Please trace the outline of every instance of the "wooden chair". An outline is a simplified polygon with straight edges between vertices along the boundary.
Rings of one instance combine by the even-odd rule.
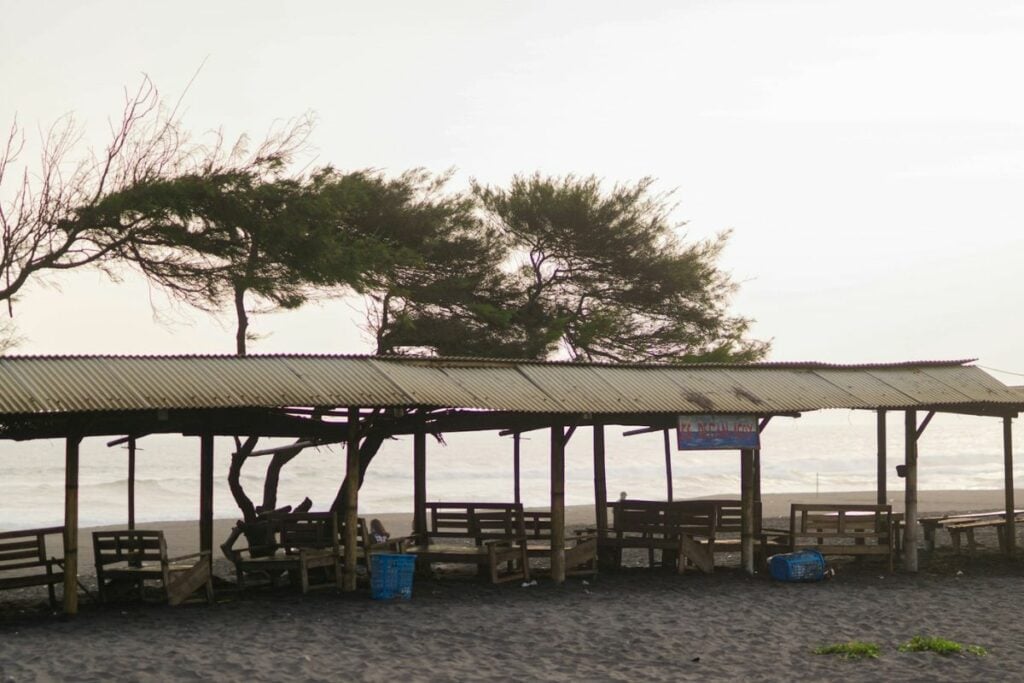
[[[63,534],[64,527],[45,528],[0,532],[0,590],[42,585],[47,587],[51,606],[56,606],[55,585],[64,583],[63,558],[49,557],[46,549],[45,536]]]
[[[117,530],[93,532],[93,546],[100,601],[106,601],[113,584],[124,582],[134,584],[143,599],[146,581],[158,581],[169,605],[179,605],[203,587],[208,602],[213,603],[212,569],[210,553],[205,551],[172,558],[168,557],[166,542],[162,530]]]

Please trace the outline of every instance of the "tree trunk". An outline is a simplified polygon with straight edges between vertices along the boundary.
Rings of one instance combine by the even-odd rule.
[[[237,285],[234,290],[234,299],[237,322],[236,335],[236,352],[238,356],[246,356],[246,343],[248,323],[248,319],[244,301],[245,293],[246,289]]]
[[[273,455],[271,462],[268,466],[264,486],[262,511],[267,511],[274,510],[277,506],[277,494],[279,483],[281,469],[301,452],[303,448],[295,448],[293,449],[279,452]]]
[[[228,477],[228,482],[231,493],[243,516],[243,520],[247,523],[253,523],[257,520],[256,508],[241,486],[240,481],[240,475],[242,467],[250,454],[254,449],[258,441],[258,437],[250,435],[242,445],[236,437],[236,451],[232,456]]]
[[[365,474],[370,463],[379,450],[386,437],[383,433],[373,432],[365,437],[362,442],[359,449],[359,482],[365,481]],[[345,496],[349,482],[347,474],[330,509],[331,511],[340,510],[344,504]]]

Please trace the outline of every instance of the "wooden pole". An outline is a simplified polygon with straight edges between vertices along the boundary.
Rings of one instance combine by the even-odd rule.
[[[552,425],[551,432],[551,543],[551,578],[556,583],[563,583],[565,579],[565,534],[564,489],[565,472],[564,465],[564,452],[565,446],[564,427],[560,424]]]
[[[877,411],[877,473],[876,477],[877,493],[877,505],[883,505],[887,504],[887,445],[886,422],[886,410],[882,409]]]
[[[418,430],[414,434],[414,532],[421,540],[427,531],[426,506],[426,435],[423,430]]]
[[[663,437],[666,472],[667,494],[667,502],[673,502],[673,480],[671,456],[671,450],[669,430],[665,429],[663,432]]]
[[[753,527],[753,535],[755,540],[760,538],[762,530],[762,504],[761,477],[761,458],[760,449],[755,449],[753,452],[753,499],[754,506]]]
[[[594,424],[593,429],[594,486],[595,494],[595,519],[599,535],[603,536],[607,531],[608,525],[607,495],[604,424]]]
[[[754,575],[754,561],[753,557],[754,545],[754,536],[753,532],[754,522],[754,449],[741,449],[741,564],[744,571],[749,575]]]
[[[521,434],[517,432],[513,436],[514,451],[513,455],[514,477],[514,502],[521,505]]]
[[[917,504],[917,435],[916,410],[907,410],[905,414],[905,503],[904,536],[904,569],[909,572],[918,572],[917,535],[917,519],[918,515]]]
[[[212,573],[213,527],[213,478],[214,438],[212,434],[202,434],[201,439],[200,489],[200,513],[199,525],[200,551],[210,553],[210,565]]]
[[[136,463],[136,440],[134,436],[130,436],[128,442],[128,528],[131,530],[135,529],[135,495]]]
[[[64,532],[63,539],[64,563],[63,604],[65,615],[77,615],[78,607],[77,578],[78,570],[78,493],[79,471],[79,447],[82,437],[70,436],[66,438],[66,468]]]
[[[1015,508],[1013,474],[1012,423],[1011,417],[1003,417],[1004,474],[1006,518],[1005,532],[1005,551],[1012,558],[1015,554],[1016,539],[1015,520]]]
[[[348,420],[346,476],[348,483],[344,504],[345,543],[344,550],[344,569],[342,589],[347,592],[356,591],[356,568],[357,557],[358,491],[360,484],[359,451],[360,438],[359,417],[359,408],[349,407],[348,412]]]

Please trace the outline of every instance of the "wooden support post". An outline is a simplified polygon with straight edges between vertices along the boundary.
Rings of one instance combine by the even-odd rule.
[[[64,563],[63,604],[65,615],[77,615],[78,607],[77,578],[78,572],[78,493],[79,471],[79,448],[82,437],[70,436],[66,438],[66,470],[64,534],[63,539]]]
[[[342,590],[348,592],[355,591],[357,586],[356,561],[357,563],[358,523],[358,492],[360,485],[360,470],[359,453],[360,441],[359,408],[349,407],[348,412],[348,420],[346,478],[348,482],[344,504],[345,544],[344,549],[344,569]]]
[[[128,489],[127,493],[128,497],[128,529],[132,530],[135,529],[135,500],[136,460],[136,437],[130,436],[128,442]]]
[[[760,539],[762,531],[762,516],[761,466],[761,460],[760,449],[753,450],[753,488],[754,514],[753,531],[755,543]]]
[[[1006,522],[1004,534],[1004,544],[1007,555],[1011,557],[1015,555],[1016,538],[1015,521],[1015,511],[1013,465],[1012,432],[1012,418],[1008,416],[1003,418],[1004,475],[1005,493]]]
[[[521,505],[521,434],[517,431],[513,436],[514,451],[513,456],[514,482],[514,502]]]
[[[199,535],[200,543],[200,551],[209,553],[210,560],[209,564],[212,572],[213,528],[213,489],[214,439],[213,434],[202,434],[201,439],[200,489]]]
[[[754,449],[741,449],[741,516],[742,520],[741,533],[741,564],[744,571],[749,575],[753,575],[754,569]]]
[[[882,409],[877,411],[877,473],[876,477],[877,495],[877,505],[883,505],[887,504],[887,445],[886,422],[886,410]]]
[[[426,433],[422,430],[417,430],[414,434],[414,519],[413,530],[417,537],[421,539],[425,536],[427,530],[426,507]]]
[[[916,421],[916,410],[907,410],[905,414],[905,507],[904,530],[904,570],[911,572],[918,572],[917,539],[917,519],[918,515],[917,504],[917,443],[918,431]]]
[[[593,429],[594,486],[595,498],[595,519],[599,535],[603,536],[607,532],[608,524],[605,444],[604,424],[594,424]]]
[[[668,428],[663,431],[663,437],[665,460],[667,492],[667,502],[673,502],[673,479],[671,455],[671,444]]]
[[[551,427],[551,464],[550,468],[551,486],[551,558],[550,563],[552,580],[559,584],[565,582],[565,522],[564,499],[565,467],[564,459],[565,445],[564,427],[560,424],[556,424]]]

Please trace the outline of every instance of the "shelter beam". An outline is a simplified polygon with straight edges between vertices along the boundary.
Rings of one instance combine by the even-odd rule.
[[[563,425],[557,423],[551,427],[551,465],[550,469],[551,487],[550,493],[551,497],[550,505],[551,509],[551,577],[554,582],[560,584],[565,582],[565,521],[564,498],[565,476],[565,449],[566,439]]]
[[[1003,417],[1003,426],[1004,470],[1006,521],[1004,536],[1006,553],[1012,558],[1016,553],[1016,538],[1014,485],[1012,434],[1012,421],[1010,417]]]
[[[418,538],[423,538],[427,531],[426,508],[426,433],[422,429],[414,433],[414,531]]]
[[[905,508],[904,531],[904,568],[910,572],[918,572],[917,534],[918,502],[917,480],[918,440],[919,431],[917,427],[915,410],[907,410],[905,414]]]
[[[876,478],[877,496],[876,500],[878,505],[885,505],[887,502],[887,455],[886,410],[881,409],[877,411],[876,440],[877,444],[877,473]]]
[[[741,449],[741,564],[745,572],[749,575],[754,575],[754,560],[753,556],[754,544],[754,449]]]
[[[128,440],[128,489],[127,493],[128,499],[128,528],[131,530],[135,529],[135,494],[136,472],[136,438],[132,435]]]
[[[63,607],[66,615],[72,616],[78,613],[77,577],[78,573],[78,499],[79,477],[79,449],[81,441],[81,436],[67,436],[66,442],[65,518],[64,523],[63,547],[64,557]]]
[[[200,551],[210,553],[210,565],[212,573],[213,529],[213,478],[214,438],[212,434],[203,434],[201,438],[200,471],[200,500],[199,527]]]
[[[594,424],[593,429],[594,486],[595,498],[595,519],[599,535],[603,536],[607,532],[608,524],[607,499],[605,438],[604,425]]]
[[[358,534],[358,491],[360,487],[360,463],[359,452],[360,444],[359,409],[351,406],[348,410],[348,425],[346,455],[346,477],[348,484],[345,491],[344,508],[345,534],[344,557],[344,567],[342,585],[342,591],[351,592],[356,590],[357,577],[356,570]]]

